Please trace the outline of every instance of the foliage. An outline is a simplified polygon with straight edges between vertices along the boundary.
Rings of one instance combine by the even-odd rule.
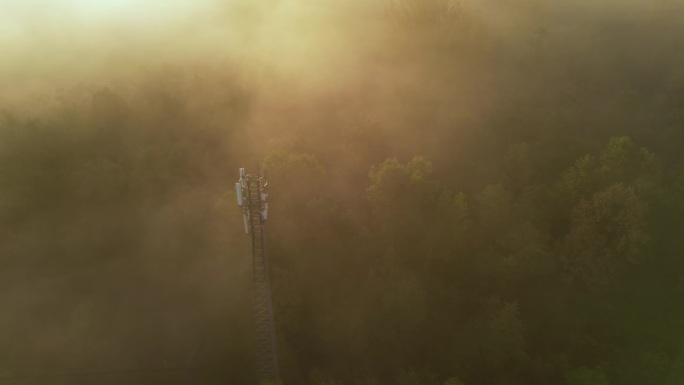
[[[328,94],[321,90],[305,97],[288,90],[269,100],[235,68],[193,70],[180,68],[152,71],[130,85],[95,88],[64,95],[48,111],[3,109],[0,118],[0,284],[4,316],[0,318],[0,373],[114,363],[116,367],[190,365],[220,383],[253,383],[249,244],[232,191],[239,166],[253,172],[259,158],[269,175],[270,209],[266,230],[283,383],[435,385],[490,384],[555,384],[582,385],[681,384],[684,373],[681,297],[684,293],[682,251],[684,176],[681,51],[661,26],[633,28],[617,25],[611,33],[593,20],[577,26],[570,15],[543,26],[520,15],[501,31],[482,21],[488,32],[470,29],[477,17],[465,3],[436,0],[403,0],[395,2],[388,48],[372,59],[382,75]],[[529,2],[524,7],[542,15],[545,7]]]

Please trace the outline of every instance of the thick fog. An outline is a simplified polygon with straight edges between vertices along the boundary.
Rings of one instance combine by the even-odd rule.
[[[101,384],[248,383],[254,381],[250,243],[232,192],[239,167],[267,166],[271,176],[272,214],[266,226],[281,367],[285,384],[612,384],[681,383],[683,363],[680,304],[682,285],[679,237],[683,218],[682,101],[684,51],[682,1],[438,0],[0,0],[0,384]]]

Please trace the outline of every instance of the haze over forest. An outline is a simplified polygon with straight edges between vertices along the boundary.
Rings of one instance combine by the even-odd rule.
[[[240,166],[254,172],[258,163],[269,170],[271,207],[266,227],[281,375],[284,385],[528,385],[684,385],[684,2],[680,0],[526,0],[515,2],[500,0],[139,0],[0,0],[0,384],[255,384],[250,246],[233,190]]]

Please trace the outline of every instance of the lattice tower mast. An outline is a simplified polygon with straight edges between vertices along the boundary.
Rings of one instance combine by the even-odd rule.
[[[243,220],[246,233],[251,234],[253,266],[254,292],[254,310],[256,353],[256,372],[258,384],[277,384],[280,380],[277,355],[273,311],[271,295],[268,256],[266,252],[264,234],[264,223],[268,216],[268,183],[266,177],[255,174],[246,174],[244,168],[239,168],[240,178],[236,184],[237,202],[243,210]]]

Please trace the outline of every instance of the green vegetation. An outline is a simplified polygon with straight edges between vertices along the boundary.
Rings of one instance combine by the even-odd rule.
[[[406,0],[378,34],[384,44],[358,82],[339,87],[288,90],[286,78],[268,92],[242,69],[225,65],[157,69],[127,84],[65,90],[47,106],[0,108],[0,376],[133,367],[194,367],[192,374],[158,383],[253,383],[249,246],[232,193],[239,166],[253,170],[261,158],[270,174],[271,204],[267,232],[281,369],[284,384],[510,385],[519,384],[615,385],[684,384],[684,144],[684,52],[681,48],[682,24],[664,14],[657,22],[559,18],[554,26],[528,21],[501,39],[483,16],[469,14],[466,7]],[[531,5],[537,17],[550,11]]]

